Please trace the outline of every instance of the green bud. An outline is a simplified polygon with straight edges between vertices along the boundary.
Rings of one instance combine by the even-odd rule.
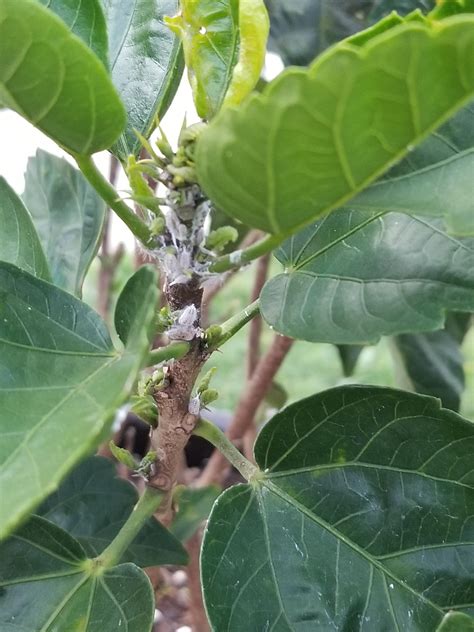
[[[144,476],[148,476],[150,474],[152,466],[156,460],[157,454],[155,451],[149,451],[143,458],[140,463],[136,471]]]
[[[146,181],[143,177],[142,172],[143,171],[142,166],[138,164],[134,156],[130,155],[127,161],[126,172],[134,195],[137,196],[149,198],[153,198],[154,196],[153,192]]]
[[[164,218],[161,215],[157,217],[153,219],[153,220],[150,224],[150,229],[152,236],[157,236],[162,235],[166,226],[166,222]]]
[[[199,137],[202,132],[207,128],[207,123],[199,122],[183,129],[182,130],[179,137],[179,145],[185,146],[196,141]]]
[[[212,378],[217,370],[217,369],[218,368],[214,367],[209,370],[201,380],[199,384],[197,389],[197,393],[201,396],[203,392],[209,388]]]
[[[208,347],[214,347],[222,337],[222,327],[218,325],[213,325],[205,330],[204,336]]]
[[[219,395],[218,391],[215,389],[207,389],[200,393],[200,398],[201,404],[204,408],[205,407],[211,404],[218,399]]]
[[[160,132],[160,136],[156,139],[156,144],[158,148],[165,157],[170,161],[172,161],[174,157],[174,153],[170,144],[165,134],[160,126],[158,126]]]
[[[223,226],[211,232],[207,238],[206,242],[206,246],[209,250],[213,250],[216,252],[220,252],[230,243],[235,243],[239,236],[239,234],[236,228],[231,226]]]
[[[152,427],[156,427],[158,422],[158,410],[155,401],[151,395],[145,395],[143,396],[133,396],[131,399],[131,412],[138,416]]]
[[[135,460],[132,454],[127,450],[118,446],[112,441],[109,441],[109,447],[111,452],[115,459],[130,469],[134,470],[138,464]]]
[[[156,333],[158,334],[163,333],[173,324],[173,320],[170,312],[169,307],[163,307],[158,313],[156,319]]]

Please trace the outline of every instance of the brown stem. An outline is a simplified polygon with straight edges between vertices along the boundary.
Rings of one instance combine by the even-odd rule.
[[[250,323],[247,358],[247,378],[250,379],[258,363],[260,356],[260,344],[262,329],[262,319],[259,313]],[[270,255],[266,255],[259,260],[257,264],[255,279],[250,300],[251,304],[259,298],[264,285],[267,279],[270,261]]]
[[[155,393],[155,398],[159,413],[159,423],[157,429],[153,432],[151,440],[153,448],[157,453],[157,460],[155,464],[155,473],[150,479],[149,484],[167,493],[169,501],[167,514],[164,518],[165,523],[171,519],[171,491],[176,482],[183,450],[198,420],[198,415],[189,413],[189,403],[193,387],[201,369],[208,356],[201,339],[197,338],[191,342],[191,347],[187,355],[171,364],[167,375],[167,385]],[[201,307],[202,293],[198,281],[192,281],[186,284],[179,284],[167,288],[166,292],[171,311],[179,310],[190,305],[195,305],[199,312]]]
[[[227,432],[229,439],[234,441],[243,437],[249,427],[253,423],[255,415],[259,407],[272,383],[274,378],[295,340],[287,337],[276,335],[269,349],[258,363],[252,377],[238,403],[233,420]],[[204,471],[199,480],[199,486],[205,486],[223,480],[229,467],[224,456],[219,451],[214,451]]]
[[[202,592],[200,577],[200,562],[201,536],[199,531],[191,537],[186,546],[189,554],[189,562],[187,568],[190,613],[192,621],[192,628],[194,632],[209,632],[210,628],[204,606]]]

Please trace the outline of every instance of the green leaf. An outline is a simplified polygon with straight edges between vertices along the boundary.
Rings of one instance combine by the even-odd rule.
[[[474,632],[474,619],[471,617],[462,613],[451,612],[446,615],[436,632]]]
[[[351,201],[350,208],[371,211],[393,211],[426,216],[443,217],[449,232],[461,235],[474,235],[474,197],[469,183],[474,171],[474,106],[471,104],[462,110],[436,133],[431,136],[383,178]]]
[[[268,86],[261,95],[254,96],[238,109],[228,108],[201,134],[197,147],[196,164],[201,185],[216,205],[227,213],[254,227],[276,234],[288,234],[344,204],[366,187],[470,100],[474,94],[474,55],[470,52],[474,44],[474,17],[460,16],[438,23],[410,21],[372,38],[361,47],[344,42],[327,51],[307,70],[289,69]]]
[[[78,465],[62,483],[59,489],[42,504],[37,513],[64,530],[77,539],[89,557],[96,557],[106,548],[115,537],[132,511],[138,499],[137,491],[131,484],[117,477],[113,463],[101,457],[90,457]],[[150,518],[146,523],[135,540],[121,559],[121,562],[130,562],[142,567],[169,564],[186,564],[188,555],[178,540],[154,518]]]
[[[133,275],[129,278],[122,291],[118,299],[115,312],[115,327],[118,334],[123,343],[127,344],[130,336],[135,329],[136,314],[139,309],[144,294],[151,285],[156,277],[154,269],[150,266],[143,266]],[[150,337],[154,334],[150,329]]]
[[[177,499],[178,506],[178,510],[170,527],[171,533],[182,542],[186,542],[197,530],[208,517],[211,511],[213,505],[219,495],[221,490],[215,486],[210,486],[198,489],[187,488],[182,490]]]
[[[200,118],[210,119],[219,111],[232,78],[232,71],[238,60],[240,39],[239,34],[239,0],[223,0],[216,5],[215,0],[202,0],[198,2],[191,0],[184,0],[181,4],[181,14],[166,21],[170,28],[182,38],[184,52],[189,78],[193,91],[196,108]]]
[[[68,150],[83,154],[90,154],[107,148],[117,139],[125,124],[125,114],[122,105],[103,65],[90,49],[78,39],[58,17],[34,0],[2,0],[0,7],[0,100],[6,106],[16,111],[50,137]]]
[[[352,386],[334,389],[296,403],[274,417],[260,433],[255,448],[256,461],[261,470],[248,485],[232,487],[219,498],[209,520],[202,551],[202,576],[207,610],[214,630],[343,630],[428,632],[437,628],[446,612],[454,608],[469,612],[474,606],[472,514],[474,510],[472,458],[474,425],[454,413],[439,408],[437,400],[390,389]]]
[[[301,0],[297,3],[292,0],[267,0],[266,4],[269,12],[271,25],[269,44],[269,49],[280,55],[285,65],[307,66],[320,53],[331,45],[355,33],[367,25],[368,14],[374,4],[373,0],[345,0],[345,2],[334,2],[334,0]]]
[[[24,270],[44,280],[50,280],[50,273],[44,252],[31,217],[21,200],[9,185],[4,178],[0,176],[0,223],[2,227],[2,238],[0,242],[0,260],[11,263]]]
[[[54,284],[80,297],[85,276],[98,250],[106,212],[105,204],[88,183],[82,174],[65,160],[39,149],[34,157],[29,158],[25,178],[25,189],[22,197],[31,214],[46,255]]]
[[[95,447],[102,437],[118,408],[128,397],[150,347],[149,329],[153,322],[157,298],[156,277],[152,278],[137,312],[133,332],[123,353],[118,353],[113,347],[105,324],[92,309],[61,289],[39,280],[7,263],[0,263],[0,498],[0,537],[11,531],[26,514],[57,488],[61,480],[76,463]]]
[[[154,597],[151,584],[144,572],[132,564],[123,564],[105,570],[95,567],[78,542],[61,529],[43,518],[33,517],[29,522],[0,546],[0,554],[2,561],[0,572],[0,626],[2,630],[37,632],[49,631],[116,632],[121,629],[130,632],[148,632],[152,626],[154,611]]]
[[[430,13],[430,17],[437,19],[443,19],[450,16],[462,13],[474,13],[474,0],[443,0],[438,2],[436,8]]]
[[[88,0],[85,2],[82,0],[40,0],[38,1],[59,16],[68,27],[72,33],[79,37],[86,45],[90,47],[107,69],[108,66],[108,46],[107,29],[104,16],[101,5],[100,0]]]
[[[328,342],[342,344],[360,344],[377,342],[381,336],[437,330],[443,327],[445,310],[468,312],[474,310],[474,239],[456,239],[443,232],[439,220],[427,220],[400,214],[370,214],[359,211],[339,210],[286,241],[276,255],[285,267],[285,272],[269,280],[261,294],[261,313],[265,320],[279,332],[289,336],[314,342]]]
[[[444,407],[455,411],[459,410],[465,386],[464,359],[460,346],[471,324],[471,314],[448,314],[445,329],[439,331],[423,334],[406,334],[395,337],[393,342],[397,366],[401,374],[401,385],[405,387],[420,393],[440,398]]]
[[[183,63],[181,47],[178,37],[172,33],[164,23],[164,15],[174,15],[178,10],[178,0],[135,0],[125,3],[121,0],[102,0],[107,22],[109,37],[110,63],[112,79],[126,108],[128,118],[126,128],[113,150],[122,160],[129,155],[138,153],[140,145],[134,129],[146,137],[153,131],[155,117],[163,117],[176,93],[183,71]]]

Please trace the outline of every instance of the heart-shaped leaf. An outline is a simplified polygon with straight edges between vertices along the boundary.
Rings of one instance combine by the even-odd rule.
[[[470,100],[474,94],[474,16],[464,15],[439,22],[409,21],[358,43],[342,42],[324,53],[308,70],[288,69],[261,94],[249,99],[241,108],[224,110],[200,137],[197,148],[196,162],[201,185],[217,206],[249,225],[275,234],[288,234],[349,201]]]
[[[31,217],[21,200],[7,183],[4,178],[0,176],[0,223],[2,227],[2,238],[0,242],[0,261],[8,262],[44,280],[50,280],[51,276],[42,246]]]
[[[0,545],[1,566],[0,571],[0,626],[2,630],[19,630],[31,632],[61,631],[102,632],[116,632],[120,630],[131,632],[149,632],[152,626],[154,611],[154,597],[152,587],[144,572],[132,564],[121,564],[105,570],[95,566],[93,561],[88,559],[79,542],[57,526],[40,517],[33,517],[26,525]]]
[[[110,65],[113,81],[126,108],[128,118],[126,128],[113,150],[122,160],[126,155],[139,152],[140,144],[134,129],[146,137],[153,131],[155,116],[162,117],[165,113],[175,94],[180,82],[183,70],[182,52],[179,39],[164,23],[164,17],[178,12],[178,0],[135,0],[125,3],[121,0],[102,0],[109,34]]]
[[[266,283],[261,296],[261,313],[269,324],[285,335],[310,341],[352,344],[376,342],[381,336],[409,332],[432,331],[443,327],[445,309],[468,312],[474,310],[474,239],[454,239],[444,233],[438,220],[426,220],[401,214],[370,214],[358,211],[339,210],[285,242],[276,254],[287,271]]]
[[[65,148],[80,154],[90,154],[109,147],[117,138],[125,125],[125,112],[104,66],[89,48],[78,39],[59,18],[35,0],[2,0],[0,7],[0,101],[6,106],[16,111]]]
[[[443,217],[449,232],[461,235],[474,235],[474,198],[470,184],[474,168],[474,107],[471,103],[421,145],[412,152],[385,177],[364,191],[350,202],[350,208],[369,211],[392,211],[437,217]]]
[[[0,497],[0,538],[12,530],[25,515],[54,490],[65,475],[100,439],[118,408],[128,396],[150,347],[150,328],[153,323],[157,298],[156,275],[151,269],[145,268],[150,283],[142,292],[139,311],[135,314],[135,326],[123,353],[118,353],[113,347],[105,324],[91,308],[63,290],[35,278],[7,263],[0,263]]]
[[[107,28],[100,0],[88,0],[85,2],[82,0],[38,0],[45,6],[61,18],[73,33],[77,36],[88,46],[89,46],[106,67],[108,66],[108,47]]]
[[[65,160],[54,156],[42,150],[38,150],[35,157],[29,158],[25,179],[25,187],[23,199],[32,216],[46,255],[54,284],[76,295],[81,296],[83,282],[90,265],[97,252],[105,217],[105,204],[88,183],[82,174]]]
[[[100,457],[90,457],[78,465],[62,483],[59,489],[42,504],[36,513],[57,525],[76,538],[90,557],[96,557],[110,544],[132,511],[138,497],[136,489],[126,481],[117,477],[114,465],[111,461]],[[130,562],[142,567],[170,564],[187,564],[187,554],[178,540],[154,518],[150,518],[129,548],[121,558],[121,562]]]
[[[464,359],[460,346],[471,324],[471,314],[448,314],[445,328],[439,331],[422,334],[404,334],[396,337],[392,340],[396,363],[401,380],[401,386],[417,392],[439,398],[445,408],[458,411],[465,386]]]
[[[474,425],[452,412],[441,409],[437,400],[390,389],[354,386],[334,389],[299,402],[276,415],[262,431],[255,446],[255,458],[262,472],[256,474],[249,485],[232,487],[219,498],[212,512],[203,544],[202,575],[207,610],[214,630],[337,630],[434,632],[448,610],[472,611],[474,604],[473,526],[474,498],[472,460]]]

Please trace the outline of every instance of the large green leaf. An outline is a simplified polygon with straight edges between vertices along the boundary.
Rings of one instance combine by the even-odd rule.
[[[121,158],[138,151],[140,147],[134,128],[146,137],[153,130],[155,116],[162,117],[166,111],[177,90],[183,71],[182,53],[179,38],[168,29],[164,22],[164,16],[176,14],[178,7],[178,0],[135,0],[125,3],[121,0],[102,0],[107,22],[109,37],[110,64],[113,81],[126,107],[128,119],[125,131],[114,148],[114,152]]]
[[[395,211],[428,216],[443,217],[449,231],[460,235],[474,235],[474,197],[471,182],[474,171],[474,105],[471,104],[462,110],[439,130],[413,151],[399,164],[394,167],[386,176],[356,197],[350,204],[350,208],[373,211]]]
[[[24,270],[44,280],[50,280],[51,276],[44,252],[31,217],[21,200],[9,185],[4,178],[0,176],[0,224],[2,228],[2,237],[0,241],[0,260],[11,263]]]
[[[64,21],[71,31],[83,41],[88,46],[89,46],[106,67],[108,66],[108,46],[107,29],[103,12],[100,0],[39,0],[42,4],[55,13]]]
[[[360,211],[338,210],[319,222],[287,240],[276,253],[286,271],[267,282],[261,295],[261,311],[265,320],[279,332],[289,336],[315,342],[326,342],[351,344],[376,342],[381,336],[409,332],[432,331],[443,327],[445,310],[468,312],[474,310],[474,239],[456,239],[444,233],[439,220],[426,220],[401,214],[368,214]]]
[[[183,0],[181,14],[167,21],[171,29],[182,38],[186,64],[198,114],[205,119],[210,119],[219,111],[232,78],[232,71],[238,59],[239,49],[239,0],[223,0],[216,5],[215,0]]]
[[[201,136],[198,143],[196,160],[200,182],[211,199],[226,212],[250,225],[273,233],[287,234],[349,201],[470,100],[474,94],[474,17],[465,15],[448,19],[441,23],[410,21],[371,38],[362,45],[343,42],[324,53],[308,70],[290,69],[283,73],[260,95],[252,97],[238,109],[229,108],[222,112]]]
[[[79,542],[55,525],[42,518],[34,517],[9,539],[0,545],[1,566],[0,571],[0,628],[6,632],[116,632],[122,630],[129,632],[149,632],[152,626],[154,611],[154,599],[152,587],[144,572],[132,564],[121,564],[106,570],[95,567],[87,557]]]
[[[437,400],[390,389],[354,386],[331,390],[296,403],[274,417],[259,435],[254,454],[261,470],[248,485],[231,488],[219,498],[211,515],[203,544],[202,577],[207,608],[214,630],[272,630],[280,632],[318,630],[408,632],[434,632],[449,609],[474,613],[474,525],[472,519],[474,508],[472,453],[474,442],[474,425],[452,412],[441,409]]]
[[[113,347],[105,324],[93,310],[63,290],[35,278],[7,263],[0,263],[0,498],[0,537],[11,531],[26,514],[57,488],[60,481],[75,464],[96,445],[118,408],[128,396],[150,347],[150,327],[154,319],[157,294],[155,272],[146,268],[149,280],[137,312],[133,332],[123,353],[118,353]]]
[[[396,362],[400,375],[402,386],[423,394],[439,397],[444,407],[457,411],[459,410],[465,385],[464,364],[464,358],[460,346],[470,326],[471,320],[471,314],[453,314],[448,315],[445,328],[439,331],[422,334],[406,334],[395,337],[393,341]]]
[[[103,65],[90,49],[78,39],[58,17],[35,0],[0,0],[0,101],[6,106],[16,111],[65,148],[83,154],[90,154],[109,147],[121,133],[125,122],[125,114],[122,105]]]
[[[72,293],[80,296],[85,275],[98,249],[106,211],[105,204],[88,183],[82,174],[65,160],[54,156],[42,150],[38,150],[35,157],[29,158],[25,179],[25,188],[23,199],[32,216],[46,255],[54,284]]]
[[[96,557],[110,544],[132,511],[138,497],[136,489],[126,481],[117,477],[113,463],[101,457],[90,457],[78,465],[63,482],[59,489],[42,504],[37,513],[57,525],[76,538],[90,557]],[[130,547],[121,558],[121,562],[130,562],[142,567],[170,564],[186,564],[188,555],[178,540],[154,518],[150,518]]]

